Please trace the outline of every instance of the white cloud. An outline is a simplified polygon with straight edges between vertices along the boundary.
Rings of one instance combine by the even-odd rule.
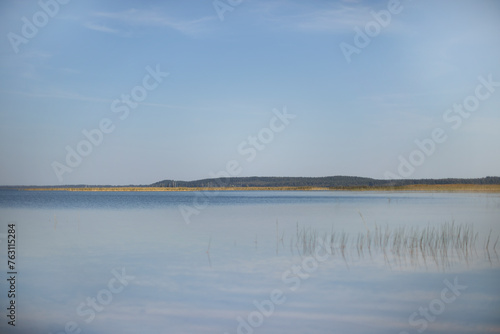
[[[141,26],[152,26],[167,27],[178,31],[187,35],[196,35],[206,31],[207,29],[206,23],[214,19],[214,17],[207,17],[190,20],[186,20],[168,17],[158,12],[150,10],[146,10],[128,9],[130,10],[118,12],[99,12],[94,14],[95,16],[120,21],[126,24]]]
[[[351,31],[356,26],[363,26],[371,19],[366,8],[347,7],[343,6],[339,8],[314,12],[297,17],[296,26],[299,30],[318,32],[332,32]]]
[[[104,25],[94,23],[90,22],[86,22],[84,25],[86,28],[97,31],[108,33],[114,33],[112,34],[118,33],[118,30],[110,28]]]
[[[267,21],[278,27],[307,32],[321,32],[328,33],[351,32],[355,26],[363,26],[374,18],[370,14],[371,8],[369,6],[358,4],[357,1],[344,1],[345,3],[330,4],[320,9],[317,5],[313,6],[307,4],[299,3],[291,4],[287,2],[276,1],[257,5],[255,12],[257,13]]]

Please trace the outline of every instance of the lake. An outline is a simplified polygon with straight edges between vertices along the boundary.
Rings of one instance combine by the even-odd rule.
[[[500,333],[500,267],[498,237],[500,233],[500,194],[459,193],[303,191],[129,192],[0,191],[0,228],[2,333],[352,333]],[[14,270],[7,268],[9,224],[16,236]],[[8,324],[9,306],[15,300],[15,327]],[[6,297],[14,286],[15,298]]]

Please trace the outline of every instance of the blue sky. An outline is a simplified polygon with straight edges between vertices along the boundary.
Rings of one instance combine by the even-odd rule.
[[[230,8],[219,16],[211,1],[60,1],[8,1],[0,5],[0,162],[0,185],[83,184],[148,184],[164,179],[190,180],[210,177],[211,173],[227,172],[228,161],[235,161],[238,167],[235,176],[312,176],[351,175],[381,178],[389,176],[417,178],[476,177],[500,174],[500,84],[500,36],[500,4],[496,1],[400,1],[398,5],[385,1],[231,1],[219,1]],[[135,90],[140,92],[148,69],[168,72],[123,120],[113,107],[113,101]],[[81,131],[97,129],[103,119],[113,131],[95,137],[96,145],[89,142]],[[283,111],[295,117],[277,131],[269,130],[274,117]],[[78,145],[88,153],[70,166],[67,161],[68,147],[78,153]],[[371,27],[368,45],[356,44],[357,31],[366,32]],[[446,112],[456,104],[470,103],[471,112]],[[377,22],[373,13],[390,13],[383,26]],[[348,44],[358,51],[346,57],[340,46]],[[251,162],[239,148],[256,152]],[[259,149],[251,144],[249,136],[257,137]],[[429,144],[419,148],[415,141]],[[31,23],[38,32],[28,31]],[[436,128],[441,135],[432,138]]]

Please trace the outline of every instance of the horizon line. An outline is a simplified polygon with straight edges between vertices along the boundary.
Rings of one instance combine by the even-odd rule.
[[[500,176],[492,176],[461,178],[456,177],[434,178],[411,178],[389,179],[379,179],[361,176],[337,175],[333,175],[329,176],[317,176],[313,177],[305,176],[256,176],[234,177],[229,177],[207,178],[190,180],[188,181],[184,180],[164,179],[148,184],[126,184],[122,185],[102,184],[87,184],[83,183],[79,184],[46,185],[0,185],[0,188],[29,187],[60,187],[58,188],[67,187],[151,187],[155,184],[166,181],[177,182],[184,182],[188,183],[209,180],[232,179],[265,178],[291,178],[316,179],[338,177],[355,178],[368,179],[376,181],[384,181],[389,182],[400,181],[440,180],[477,180],[491,178],[500,178]]]

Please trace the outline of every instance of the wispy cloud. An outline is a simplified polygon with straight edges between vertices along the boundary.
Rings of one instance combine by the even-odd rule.
[[[368,9],[359,7],[350,7],[342,6],[339,8],[313,12],[296,17],[296,28],[303,31],[320,32],[327,32],[332,33],[346,31],[351,31],[356,26],[363,26],[370,18],[368,14]]]
[[[97,31],[102,32],[115,34],[119,32],[118,30],[111,28],[101,24],[97,24],[92,22],[87,22],[83,25],[88,29]]]
[[[95,102],[104,102],[109,103],[113,101],[110,99],[106,99],[100,98],[90,97],[75,93],[68,92],[56,89],[48,88],[50,89],[39,89],[33,92],[23,91],[18,91],[10,90],[0,91],[0,93],[20,95],[29,98],[41,98],[64,99]]]
[[[344,3],[329,4],[321,8],[305,3],[296,3],[292,6],[289,2],[275,1],[257,4],[254,10],[260,16],[274,25],[279,27],[307,32],[318,32],[335,33],[350,30],[355,26],[360,25],[364,25],[370,18],[370,8],[356,3],[355,1],[349,1],[349,3]]]
[[[159,12],[148,10],[130,9],[126,11],[116,12],[100,12],[93,14],[98,17],[106,18],[122,22],[123,23],[138,26],[150,26],[165,27],[173,29],[187,35],[196,35],[207,31],[207,23],[216,19],[213,17],[205,17],[191,20],[174,18],[166,16]]]
[[[387,6],[384,4],[355,0],[344,0],[336,2],[308,2],[277,0],[255,3],[250,11],[264,21],[274,28],[278,28],[307,33],[326,33],[330,34],[349,33],[353,33],[353,29],[357,26],[362,28],[369,22],[374,20],[372,13],[382,10],[387,10]],[[401,33],[407,33],[412,31],[403,20],[392,20],[390,25],[384,28],[384,32]]]
[[[44,89],[38,89],[34,91],[6,90],[0,90],[0,94],[17,95],[28,98],[39,99],[59,99],[91,102],[111,104],[118,97],[106,98],[87,96],[81,94],[70,92],[55,88],[46,88]],[[159,103],[139,102],[137,105],[166,109],[189,111],[201,111],[214,112],[213,108],[194,107],[188,106]],[[76,72],[74,73],[79,73],[79,71],[71,70]]]

